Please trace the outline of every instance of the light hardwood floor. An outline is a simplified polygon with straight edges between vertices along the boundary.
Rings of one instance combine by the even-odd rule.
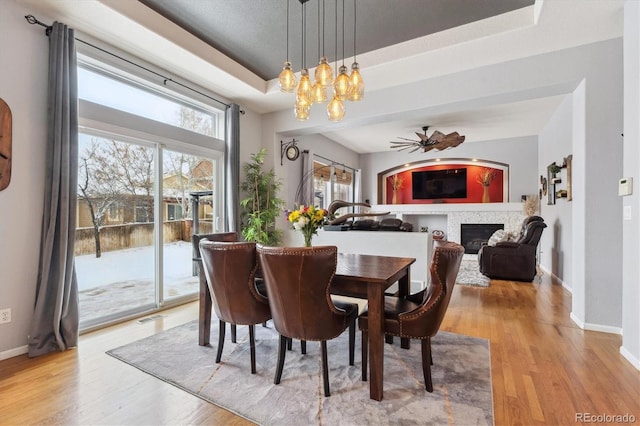
[[[576,412],[594,415],[633,415],[640,424],[640,373],[619,354],[621,336],[581,330],[569,320],[571,295],[544,276],[531,283],[524,283],[494,280],[489,288],[456,286],[442,330],[490,339],[495,425],[576,425]],[[142,324],[132,321],[81,336],[78,349],[31,359],[21,356],[0,362],[0,425],[44,424],[81,425],[106,424],[121,425],[206,424],[245,425],[249,422],[110,357],[104,351],[197,318],[196,302],[163,312],[164,318]]]

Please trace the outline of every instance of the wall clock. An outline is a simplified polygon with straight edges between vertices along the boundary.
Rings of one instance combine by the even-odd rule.
[[[296,160],[299,156],[300,152],[299,153],[299,148],[295,145],[291,146],[289,146],[286,150],[286,155],[287,159],[292,161]]]
[[[300,151],[297,145],[297,142],[294,138],[292,141],[286,142],[281,141],[281,165],[283,165],[282,160],[285,156],[289,161],[294,161],[300,156]]]
[[[11,177],[12,139],[12,119],[11,110],[4,100],[0,99],[0,191],[4,189],[9,185]]]

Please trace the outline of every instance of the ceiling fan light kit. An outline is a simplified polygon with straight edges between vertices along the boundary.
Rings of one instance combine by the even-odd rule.
[[[397,148],[399,152],[411,148],[410,154],[420,149],[424,152],[427,152],[433,149],[442,150],[455,147],[464,142],[465,136],[461,135],[457,132],[453,132],[445,135],[445,134],[437,130],[433,132],[431,136],[427,136],[427,132],[430,126],[422,126],[423,134],[416,132],[416,135],[421,139],[417,141],[405,138],[399,137],[403,141],[391,141],[391,148]]]
[[[311,82],[305,63],[306,49],[306,3],[310,0],[298,0],[302,7],[302,59],[299,84],[297,81],[289,57],[289,0],[287,0],[287,58],[279,77],[280,91],[287,93],[296,92],[296,100],[294,108],[294,114],[297,119],[303,121],[309,119],[311,104],[316,103],[325,103],[328,99],[327,89],[332,88],[331,100],[327,105],[326,109],[329,120],[334,122],[341,121],[344,117],[346,111],[343,101],[359,101],[363,99],[365,88],[359,65],[356,59],[356,0],[352,0],[354,8],[354,22],[353,29],[354,37],[353,62],[350,76],[347,68],[344,64],[345,4],[346,0],[342,0],[342,64],[335,79],[333,71],[324,53],[324,26],[325,22],[324,11],[325,0],[318,0],[318,49],[320,58],[314,74],[315,82]],[[336,67],[338,59],[337,55],[338,31],[338,0],[335,0],[335,8],[336,30],[335,36],[336,56]],[[320,10],[322,6],[322,37],[320,33]],[[320,40],[322,40],[322,51],[320,55]]]

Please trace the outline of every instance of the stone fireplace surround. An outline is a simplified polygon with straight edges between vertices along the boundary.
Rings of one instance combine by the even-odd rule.
[[[376,205],[371,207],[370,211],[375,212],[389,211],[394,216],[410,223],[417,218],[428,220],[429,216],[446,216],[446,236],[447,240],[461,243],[461,224],[491,224],[502,223],[506,231],[519,231],[521,223],[525,216],[523,212],[523,205],[520,201],[515,203],[462,203],[458,204],[452,203],[441,204],[409,205]],[[418,224],[413,222],[414,230],[419,230]]]

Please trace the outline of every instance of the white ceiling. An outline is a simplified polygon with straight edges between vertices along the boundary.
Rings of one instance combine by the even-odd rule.
[[[376,91],[507,61],[622,36],[622,0],[537,0],[534,5],[357,55],[367,92],[363,105]],[[28,6],[41,22],[50,19],[65,22],[77,30],[80,35],[95,37],[161,67],[258,113],[292,110],[293,95],[278,92],[277,80],[265,80],[194,35],[138,1],[124,0],[15,0]],[[402,137],[414,139],[425,124],[446,133],[457,131],[466,136],[466,143],[538,134],[564,96],[538,97],[529,94],[525,100],[514,97],[506,103],[483,104],[482,100],[472,100],[466,105],[461,103],[443,113],[419,110],[407,112],[401,116],[382,116],[374,122],[350,121],[346,118],[341,124],[324,126],[321,134],[360,153],[389,151],[389,141]],[[390,22],[380,31],[400,31],[404,22]],[[459,11],[442,8],[433,8],[433,13],[454,14]],[[195,5],[208,0],[191,0]]]

